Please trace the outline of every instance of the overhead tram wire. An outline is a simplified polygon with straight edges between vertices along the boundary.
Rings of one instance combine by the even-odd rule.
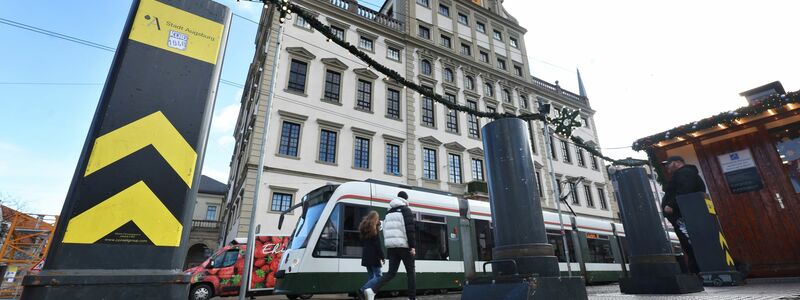
[[[114,52],[117,50],[115,48],[96,43],[78,38],[68,35],[63,34],[40,28],[22,23],[17,22],[4,18],[0,18],[0,23],[41,34],[48,36],[65,40],[80,44],[98,49],[103,50],[110,52]]]

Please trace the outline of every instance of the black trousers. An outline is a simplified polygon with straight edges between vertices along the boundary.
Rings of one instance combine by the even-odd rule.
[[[411,300],[416,298],[416,281],[414,261],[414,257],[410,255],[410,248],[387,248],[387,256],[389,260],[389,271],[385,274],[371,287],[373,291],[377,292],[385,284],[396,276],[401,260],[407,272],[408,296]]]
[[[672,225],[676,234],[678,238],[682,249],[688,261],[689,273],[699,273],[699,270],[689,236],[686,235],[680,228],[679,223],[679,219],[673,220],[668,219]]]

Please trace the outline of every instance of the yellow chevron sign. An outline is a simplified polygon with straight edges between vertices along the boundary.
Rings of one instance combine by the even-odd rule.
[[[84,176],[87,176],[149,145],[153,145],[155,149],[159,152],[173,169],[184,181],[191,188],[197,154],[162,112],[158,111],[97,138],[93,147]]]
[[[732,266],[734,266],[734,261],[729,252],[729,248],[726,240],[722,233],[723,232],[719,232],[719,238],[721,247],[724,252],[725,252],[726,260],[727,265]]]
[[[179,247],[183,226],[142,180],[135,184],[118,193],[99,204],[71,219],[68,225],[63,239],[63,243],[93,244],[123,225],[131,221],[157,246],[164,246]]]
[[[181,237],[182,225],[162,202],[142,180],[69,220],[64,238],[63,243],[91,244],[96,242],[131,221],[143,232],[145,236],[157,246],[179,247]],[[197,154],[161,111],[158,111],[101,136],[96,139],[89,157],[84,178],[122,159],[147,146],[152,145],[190,189],[192,185]],[[116,242],[146,242],[135,236],[127,236],[123,234],[114,238]]]

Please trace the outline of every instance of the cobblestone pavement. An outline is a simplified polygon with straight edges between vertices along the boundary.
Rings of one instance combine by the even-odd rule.
[[[800,300],[800,278],[784,278],[782,279],[749,279],[747,285],[734,287],[706,287],[704,292],[681,295],[628,295],[620,293],[619,286],[615,284],[594,286],[588,286],[587,291],[590,299],[604,300],[609,299],[627,299],[646,300],[669,299],[704,300],[728,299],[733,300],[745,299],[762,300]],[[460,294],[450,293],[452,294],[419,296],[418,299],[431,300],[455,300],[460,299]],[[340,300],[353,299],[343,295],[315,295],[312,299]],[[255,298],[261,300],[269,300],[288,299],[284,296],[267,296]],[[397,297],[399,298],[382,298],[390,300],[403,300],[408,298]]]

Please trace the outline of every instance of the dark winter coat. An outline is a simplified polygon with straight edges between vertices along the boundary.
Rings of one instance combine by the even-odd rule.
[[[370,238],[361,238],[362,246],[362,256],[361,265],[366,267],[370,267],[381,266],[381,260],[385,258],[383,252],[379,239],[379,234]]]
[[[676,201],[676,196],[698,192],[706,192],[706,187],[702,179],[696,166],[692,165],[685,165],[673,173],[671,178],[664,190],[665,194],[661,205],[662,209],[666,206],[670,206],[673,210],[672,214],[663,213],[667,219],[673,222],[677,219],[683,217]]]

